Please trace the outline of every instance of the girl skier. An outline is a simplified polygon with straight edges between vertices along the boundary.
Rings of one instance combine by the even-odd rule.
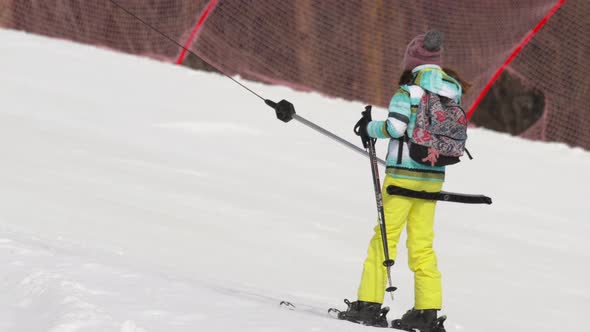
[[[456,73],[442,68],[443,59],[442,34],[432,30],[413,39],[408,45],[402,62],[403,72],[400,79],[399,88],[392,98],[389,108],[389,115],[387,121],[370,121],[365,118],[360,120],[360,136],[390,139],[386,164],[386,176],[383,185],[383,193],[391,185],[418,191],[436,192],[441,191],[445,176],[445,168],[434,166],[439,156],[435,149],[430,149],[427,156],[422,161],[429,165],[420,163],[410,158],[407,146],[403,149],[401,163],[398,163],[398,144],[402,144],[399,139],[405,135],[411,135],[416,122],[416,109],[425,90],[459,102],[463,91],[469,87]],[[415,304],[396,324],[398,328],[428,331],[436,324],[438,310],[442,309],[442,295],[441,274],[437,267],[437,259],[433,249],[435,201],[431,201],[385,194],[383,198],[384,211],[386,223],[386,235],[391,260],[396,258],[397,246],[403,227],[407,225],[407,243],[409,268],[414,272],[415,294]],[[345,301],[348,305],[347,311],[340,313],[339,318],[367,325],[387,327],[386,310],[381,308],[384,298],[387,279],[387,270],[383,263],[385,261],[380,228],[377,224],[373,238],[370,242],[358,292],[358,300],[353,302]]]

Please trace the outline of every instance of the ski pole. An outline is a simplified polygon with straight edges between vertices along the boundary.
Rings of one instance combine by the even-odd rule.
[[[466,194],[442,191],[438,192],[434,192],[416,191],[396,186],[391,185],[386,188],[387,193],[391,195],[396,195],[427,200],[462,203],[467,204],[492,204],[492,198],[484,195],[480,195]]]
[[[293,119],[310,128],[332,139],[337,142],[342,144],[350,149],[367,157],[369,157],[368,153],[354,144],[338,136],[331,132],[308,120],[296,114],[293,104],[285,100],[281,100],[278,104],[268,99],[264,102],[276,111],[278,119],[286,123]],[[377,160],[381,165],[385,166],[385,161],[377,158]]]
[[[391,273],[391,267],[395,264],[394,260],[390,259],[386,231],[386,225],[383,204],[383,200],[380,181],[375,148],[375,143],[376,139],[372,138],[360,137],[363,141],[363,145],[368,147],[374,188],[379,222],[385,260],[383,263],[387,270],[388,283],[389,287],[385,290],[390,293],[393,301],[393,293],[397,288],[392,286]],[[372,106],[368,105],[362,113],[370,122],[371,116],[371,110]]]

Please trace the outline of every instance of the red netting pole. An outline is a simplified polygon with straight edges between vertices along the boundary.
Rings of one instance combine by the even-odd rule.
[[[541,29],[547,22],[552,15],[565,3],[565,0],[559,0],[551,9],[541,20],[524,38],[517,46],[510,55],[504,62],[500,68],[498,69],[484,88],[471,107],[467,114],[467,117],[470,118],[477,107],[483,99],[490,89],[495,82],[500,76],[507,67],[530,41]]]
[[[198,34],[207,18],[212,11],[213,11],[217,4],[219,0],[210,0],[210,1],[201,15],[198,21],[194,27],[181,52],[176,62],[178,65],[182,64],[188,52],[187,51],[193,43],[198,35]]]

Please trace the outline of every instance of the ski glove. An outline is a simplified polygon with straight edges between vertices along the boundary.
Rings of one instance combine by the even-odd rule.
[[[369,145],[370,140],[372,139],[368,134],[367,128],[370,121],[372,121],[371,112],[371,105],[365,106],[365,111],[362,112],[362,116],[356,124],[353,130],[356,135],[360,136],[362,142],[365,149],[367,149]]]

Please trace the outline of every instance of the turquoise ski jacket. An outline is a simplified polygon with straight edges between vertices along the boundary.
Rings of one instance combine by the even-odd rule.
[[[423,95],[425,90],[429,91],[448,98],[452,98],[460,103],[462,92],[460,83],[454,78],[447,74],[438,65],[423,65],[415,68],[412,72],[414,76],[414,84],[400,86],[392,98],[389,107],[389,115],[385,121],[371,121],[368,125],[367,130],[370,137],[384,139],[390,139],[386,161],[386,175],[396,178],[425,181],[444,182],[445,172],[445,167],[432,167],[417,162],[410,158],[407,143],[404,145],[401,163],[398,165],[398,156],[399,138],[406,135],[411,138],[415,124],[417,107]]]

